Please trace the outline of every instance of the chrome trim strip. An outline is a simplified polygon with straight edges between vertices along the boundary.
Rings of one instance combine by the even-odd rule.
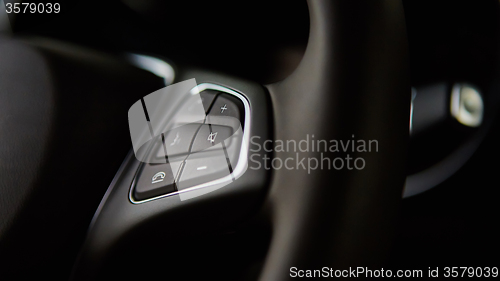
[[[175,72],[172,66],[163,60],[154,57],[143,55],[130,53],[126,55],[127,60],[132,64],[137,67],[143,69],[152,73],[164,79],[165,85],[169,85],[172,84],[175,78]]]
[[[198,85],[190,91],[190,94],[194,95],[208,89],[215,90],[233,95],[241,100],[244,106],[245,113],[243,134],[241,147],[236,167],[232,168],[234,172],[222,178],[188,188],[182,190],[139,201],[134,200],[132,194],[136,179],[134,178],[129,191],[129,200],[134,204],[139,204],[183,193],[224,183],[233,181],[240,177],[247,170],[248,160],[247,162],[250,139],[250,130],[251,122],[250,118],[251,112],[249,103],[245,96],[234,90],[218,85],[210,83],[203,83]],[[181,166],[176,177],[178,180],[178,178],[182,168]]]
[[[461,84],[456,84],[454,85],[453,86],[450,101],[450,110],[451,114],[455,119],[457,115],[458,117],[459,112],[460,102],[460,96]]]
[[[412,130],[413,117],[414,105],[414,99],[416,98],[417,92],[415,88],[413,86],[411,89],[411,97],[410,110],[410,114],[409,131],[411,136]]]

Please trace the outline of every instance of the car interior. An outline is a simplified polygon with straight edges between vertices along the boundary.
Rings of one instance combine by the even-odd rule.
[[[470,278],[498,278],[500,209],[496,162],[500,157],[500,7],[500,1],[398,0],[362,1],[333,0],[220,2],[143,0],[69,1],[30,1],[0,0],[0,280],[35,280],[46,277],[55,280],[289,280],[305,278],[340,278],[419,277],[425,279]]]

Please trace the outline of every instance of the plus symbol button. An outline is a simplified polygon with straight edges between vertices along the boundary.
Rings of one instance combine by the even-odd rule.
[[[221,109],[221,113],[223,113],[225,109],[226,111],[228,109],[226,104],[224,104],[224,106],[219,109]]]

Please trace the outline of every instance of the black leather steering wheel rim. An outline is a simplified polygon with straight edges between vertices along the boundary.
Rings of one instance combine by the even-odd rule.
[[[405,163],[407,144],[409,136],[408,128],[410,100],[408,53],[403,7],[401,1],[308,1],[310,13],[310,37],[305,55],[299,66],[292,75],[283,81],[267,86],[272,96],[275,127],[275,140],[303,139],[306,134],[313,135],[318,139],[350,139],[352,134],[361,139],[377,139],[379,144],[378,152],[365,155],[366,167],[359,171],[341,171],[317,170],[309,174],[305,171],[281,169],[273,171],[273,179],[266,206],[273,224],[273,238],[260,280],[289,280],[291,267],[302,269],[319,269],[323,266],[346,270],[349,266],[381,266],[390,248],[390,242],[405,179]],[[320,152],[305,152],[301,156],[320,159]],[[282,159],[293,157],[292,152],[280,152],[275,155]]]

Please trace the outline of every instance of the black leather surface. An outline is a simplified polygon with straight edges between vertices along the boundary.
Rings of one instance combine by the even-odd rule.
[[[317,169],[310,172],[304,169],[278,169],[274,171],[267,207],[273,227],[273,236],[270,248],[260,280],[290,280],[290,268],[307,269],[320,269],[324,266],[345,270],[350,266],[381,266],[390,247],[391,238],[405,177],[405,162],[407,146],[410,97],[408,54],[403,8],[400,1],[326,1],[308,1],[311,21],[309,42],[304,58],[293,74],[283,81],[268,86],[272,98],[275,122],[275,139],[298,141],[314,135],[315,139],[333,140],[348,140],[353,138],[378,141],[379,151],[374,153],[350,153],[351,158],[364,157],[367,166],[362,170],[349,170]],[[321,151],[300,152],[300,157],[321,159]],[[275,153],[278,158],[296,157],[294,151]],[[345,153],[324,153],[323,157],[346,157]]]
[[[42,55],[32,48],[16,41],[0,38],[0,215],[0,238],[5,234],[22,208],[23,204],[39,178],[44,159],[47,157],[50,133],[53,129],[53,123],[55,116],[54,86],[48,65]]]
[[[47,40],[32,39],[22,41],[0,40],[0,259],[3,280],[28,280],[50,275],[52,280],[66,280],[93,214],[131,144],[128,130],[127,113],[129,106],[139,98],[162,87],[164,80],[147,72],[135,68],[120,60],[88,50]]]

